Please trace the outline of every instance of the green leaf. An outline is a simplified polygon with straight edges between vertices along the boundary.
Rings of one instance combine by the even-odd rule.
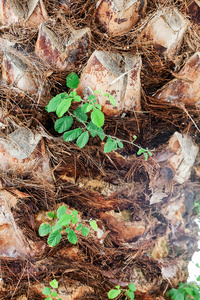
[[[200,281],[200,276],[198,276],[196,280],[199,281]]]
[[[57,217],[59,218],[66,213],[67,208],[65,208],[67,207],[63,205],[61,206],[57,209]]]
[[[58,230],[61,231],[63,226],[61,224],[60,225],[58,221],[53,227],[52,225],[52,230],[53,232]]]
[[[146,150],[142,148],[140,148],[137,153],[137,155],[139,155],[143,154]]]
[[[72,91],[70,94],[71,97],[73,98],[77,96],[77,95],[76,91]]]
[[[100,110],[102,109],[101,105],[97,103],[95,103],[95,107]]]
[[[133,137],[135,141],[137,138],[137,136],[135,135]]]
[[[67,236],[69,242],[73,244],[76,244],[78,240],[78,239],[74,231],[71,229]]]
[[[61,239],[61,234],[59,230],[55,230],[57,231],[53,231],[52,234],[51,232],[48,238],[47,243],[52,247],[56,246],[58,243],[59,245],[59,243]]]
[[[84,114],[79,106],[73,113],[76,117],[79,122],[85,122],[83,123],[87,122],[88,117],[87,116],[85,113]]]
[[[130,290],[127,291],[128,297],[132,300],[136,297],[135,296],[134,293]]]
[[[128,287],[132,292],[136,291],[136,287],[134,283],[131,282],[128,286]]]
[[[147,151],[149,156],[150,156],[154,155],[151,153],[153,152]]]
[[[64,226],[68,226],[72,219],[72,215],[69,214],[65,214],[61,216],[58,222],[60,225]]]
[[[77,74],[73,72],[71,72],[67,77],[66,81],[67,87],[74,89],[76,89],[78,86],[79,82],[79,78]]]
[[[82,225],[82,223],[80,223],[76,228],[77,231],[81,229]]]
[[[58,281],[55,279],[54,279],[50,282],[50,286],[53,288],[58,288]]]
[[[80,128],[79,128],[65,132],[63,136],[63,140],[67,142],[72,141],[76,139],[81,135],[82,131],[82,129]]]
[[[105,118],[103,112],[98,109],[95,108],[92,112],[91,115],[91,120],[97,127],[101,127],[105,124],[104,123]]]
[[[47,296],[50,295],[51,291],[51,288],[47,287],[44,287],[42,291],[42,294],[47,295]]]
[[[105,97],[109,96],[109,93],[105,93],[104,96]]]
[[[64,117],[57,119],[54,126],[56,132],[57,131],[59,133],[61,133],[70,129],[72,125],[73,121],[73,118],[70,116],[64,116]]]
[[[74,97],[74,100],[77,102],[81,102],[82,101],[81,97],[77,95],[77,96]]]
[[[68,110],[71,105],[71,103],[72,99],[70,98],[68,98],[64,100],[58,105],[56,112],[56,113],[58,117],[62,117]]]
[[[50,296],[46,298],[44,299],[46,300],[52,300],[51,296]]]
[[[93,220],[90,222],[90,225],[96,232],[98,228],[98,226],[95,220]]]
[[[111,299],[115,299],[121,292],[121,290],[119,289],[111,289],[108,294],[108,298]]]
[[[87,103],[86,103],[82,105],[81,110],[83,113],[87,113],[93,109],[94,107],[94,105]]]
[[[183,294],[178,294],[175,298],[174,300],[184,300],[185,299]]]
[[[117,141],[117,143],[120,149],[121,148],[122,150],[123,146],[123,143],[119,141]]]
[[[53,297],[57,297],[57,292],[52,292],[51,295]]]
[[[71,229],[69,227],[64,230],[66,231],[64,232],[69,233]]]
[[[86,227],[82,227],[81,230],[82,235],[86,237],[87,237],[89,233],[89,229]]]
[[[67,97],[68,97],[68,94],[66,93],[62,93],[55,96],[55,97],[51,99],[47,106],[45,108],[46,111],[49,112],[53,112],[57,110],[57,108],[62,101]]]
[[[111,138],[108,138],[108,139],[104,147],[104,153],[108,153],[112,151],[116,148],[116,141]]]
[[[73,210],[72,213],[73,216],[77,216],[78,214],[79,213],[75,210]]]
[[[116,106],[116,102],[114,97],[113,96],[109,94],[109,97],[108,95],[110,103],[115,107]]]
[[[149,160],[148,159],[148,154],[146,152],[144,153],[145,161]]]
[[[102,128],[98,128],[97,130],[97,134],[103,142],[104,138],[105,140],[105,135],[103,129]]]
[[[89,95],[88,98],[89,101],[93,100],[97,100],[96,96],[94,95]]]
[[[73,217],[72,219],[72,223],[75,224],[78,222],[78,218],[77,217]]]
[[[82,133],[77,140],[76,144],[77,144],[79,148],[83,148],[87,143],[89,139],[89,134],[87,130],[86,132]]]
[[[49,223],[44,223],[40,225],[39,230],[39,235],[41,236],[45,236],[49,234],[52,230],[52,229]]]
[[[54,217],[54,213],[52,212],[48,212],[47,215],[49,218],[53,219]]]
[[[96,136],[98,127],[92,122],[90,122],[87,126],[87,128],[90,132],[91,136],[94,137]]]

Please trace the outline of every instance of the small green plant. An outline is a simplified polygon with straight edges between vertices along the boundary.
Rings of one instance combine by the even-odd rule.
[[[47,296],[48,297],[44,299],[47,300],[51,300],[56,298],[57,300],[63,300],[60,298],[59,298],[57,299],[57,293],[57,292],[53,290],[49,287],[44,287],[42,293],[42,294]],[[50,282],[50,286],[54,289],[57,289],[58,287],[58,282],[55,278],[54,280]]]
[[[124,294],[126,297],[126,299],[130,299],[133,300],[135,297],[134,293],[136,290],[135,284],[134,283],[130,283],[128,286],[128,288],[124,293]],[[108,298],[110,299],[114,299],[118,297],[121,293],[123,291],[125,291],[121,289],[119,285],[117,285],[116,284],[115,289],[111,289],[108,293]]]
[[[196,214],[200,214],[200,200],[196,201],[195,199],[194,204],[194,209],[196,213]]]
[[[88,101],[86,101],[79,96],[74,89],[78,88],[79,79],[76,73],[73,72],[68,75],[66,80],[66,84],[68,88],[73,89],[70,93],[63,93],[59,94],[52,98],[46,107],[47,112],[56,112],[59,119],[57,119],[54,126],[55,130],[59,133],[63,133],[63,140],[67,142],[76,140],[76,144],[77,144],[79,148],[83,148],[88,142],[91,135],[93,137],[98,136],[102,141],[107,138],[104,148],[104,152],[108,153],[119,148],[123,149],[123,142],[129,143],[139,148],[137,155],[145,154],[144,155],[146,161],[149,155],[152,156],[152,154],[148,148],[144,149],[133,143],[137,137],[135,136],[133,137],[133,141],[131,142],[119,139],[113,136],[107,135],[104,132],[103,127],[105,119],[104,113],[101,111],[102,109],[101,105],[97,102],[97,98],[95,95],[91,95],[88,97]],[[112,105],[116,106],[115,100],[113,96],[109,93],[105,93],[103,97],[107,97]],[[74,119],[77,119],[80,124],[80,127],[70,130],[72,126]],[[80,103],[80,106],[74,110],[70,108],[73,102],[77,102]],[[101,89],[98,91],[94,91],[94,93],[102,95]],[[90,113],[89,118],[90,119],[88,122],[88,113]]]
[[[169,290],[166,294],[166,296],[171,298],[173,300],[186,300],[191,299],[196,300],[200,300],[200,285],[199,287],[197,283],[190,282],[192,283],[180,283],[178,289],[173,289]],[[200,281],[200,275],[197,279],[197,281]]]
[[[40,236],[44,236],[49,235],[48,238],[47,243],[52,247],[56,246],[60,241],[62,236],[61,233],[64,227],[67,234],[67,238],[70,243],[75,244],[77,243],[78,239],[78,238],[75,232],[71,227],[77,223],[76,230],[77,231],[81,230],[82,235],[86,237],[87,237],[89,233],[89,229],[88,228],[83,226],[82,223],[77,224],[78,222],[78,217],[77,219],[78,212],[74,209],[71,214],[66,214],[67,208],[63,205],[58,208],[56,213],[50,212],[47,213],[47,216],[52,219],[55,220],[54,225],[52,226],[48,223],[44,223],[40,225],[39,230],[39,234]],[[97,225],[96,221],[92,220],[91,222],[90,220],[90,225],[96,232],[97,230]]]

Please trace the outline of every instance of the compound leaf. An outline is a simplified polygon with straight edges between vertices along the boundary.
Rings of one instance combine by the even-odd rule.
[[[98,127],[102,127],[104,124],[105,117],[104,116],[103,112],[96,108],[92,111],[91,115],[91,119],[94,124]]]
[[[39,230],[39,235],[41,236],[45,236],[49,234],[52,230],[52,229],[49,223],[44,223],[40,225]]]
[[[78,240],[78,239],[74,231],[71,229],[67,236],[69,242],[73,244],[76,244]]]
[[[82,131],[82,129],[80,128],[79,128],[65,132],[63,136],[63,140],[67,142],[72,141],[76,139],[81,135]]]
[[[77,74],[73,72],[72,72],[67,76],[66,81],[67,88],[68,87],[74,89],[76,89],[78,86],[79,82],[79,78]]]
[[[87,130],[86,132],[82,133],[77,140],[77,142],[76,142],[79,148],[83,148],[87,143],[89,139],[89,134]]]
[[[59,243],[61,239],[61,234],[59,230],[55,230],[57,231],[53,231],[52,234],[51,232],[48,238],[47,243],[52,247],[56,246],[58,243],[59,245]]]
[[[59,133],[61,133],[70,129],[72,125],[73,121],[73,118],[70,116],[64,116],[64,117],[57,119],[54,126],[56,132],[57,131]]]

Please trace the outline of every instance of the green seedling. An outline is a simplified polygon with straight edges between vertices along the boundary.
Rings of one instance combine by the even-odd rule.
[[[52,98],[46,107],[47,112],[55,112],[58,118],[55,123],[54,128],[59,133],[63,133],[63,140],[67,142],[75,141],[79,148],[83,148],[88,142],[90,137],[99,137],[102,141],[106,140],[104,147],[104,153],[108,153],[114,150],[121,149],[123,148],[123,142],[129,143],[139,148],[137,155],[143,154],[147,161],[148,155],[152,157],[152,153],[147,148],[145,149],[140,147],[134,143],[137,137],[135,136],[133,137],[133,141],[131,142],[119,139],[113,136],[107,135],[104,132],[103,127],[105,120],[105,116],[100,105],[97,100],[97,94],[102,95],[101,90],[97,91],[94,91],[94,95],[89,95],[87,102],[79,96],[74,89],[78,88],[79,80],[77,73],[72,72],[67,76],[66,83],[67,87],[71,89],[72,91],[68,93],[63,93],[59,94]],[[115,98],[110,94],[106,92],[103,96],[107,98],[111,104],[115,107],[116,105]],[[72,129],[71,128],[75,119],[81,124],[78,128]],[[71,107],[73,102],[79,103],[79,107],[74,110]]]
[[[133,300],[135,297],[134,293],[136,290],[135,284],[134,283],[130,283],[128,286],[128,288],[124,293],[124,294],[126,297],[126,299],[130,299]],[[108,293],[108,298],[110,299],[114,299],[118,297],[124,290],[122,290],[118,284],[117,286],[116,284],[115,289],[111,289]]]
[[[55,278],[54,280],[50,282],[51,289],[50,287],[44,287],[42,293],[42,294],[47,296],[48,297],[44,299],[46,300],[50,300],[54,299],[58,300],[62,300],[61,298],[57,298],[57,292],[53,289],[57,289],[58,287],[58,282]]]
[[[44,223],[40,225],[39,230],[39,235],[41,236],[45,236],[49,235],[48,238],[47,243],[52,247],[54,247],[59,244],[60,241],[62,236],[62,232],[64,229],[67,234],[67,238],[70,243],[75,244],[77,243],[78,239],[78,238],[75,232],[80,230],[83,236],[87,237],[89,233],[89,229],[80,223],[77,216],[78,212],[74,209],[70,215],[66,213],[67,209],[65,205],[58,207],[56,214],[52,212],[48,212],[47,215],[49,218],[53,219],[54,223],[52,227],[49,223]],[[96,231],[97,231],[97,224],[94,220],[90,222],[90,226]],[[76,229],[74,229],[70,227],[74,227],[75,224],[76,225]]]
[[[173,289],[169,290],[165,295],[173,300],[186,300],[191,299],[196,300],[200,300],[200,286],[196,283],[190,282],[192,283],[180,283],[178,289]],[[197,279],[197,281],[200,281],[200,275]]]

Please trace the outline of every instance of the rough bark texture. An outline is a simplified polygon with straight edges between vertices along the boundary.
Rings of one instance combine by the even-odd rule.
[[[0,300],[43,300],[42,288],[55,278],[59,283],[58,293],[62,300],[89,299],[105,300],[110,289],[117,285],[126,290],[131,281],[136,285],[135,299],[166,299],[166,291],[187,280],[188,275],[187,266],[198,246],[198,228],[195,221],[199,216],[198,202],[200,173],[199,132],[200,123],[199,114],[200,56],[199,1],[162,1],[119,1],[51,0],[36,1],[0,0],[0,52],[1,74],[0,87],[1,91],[0,128],[0,255],[1,261]],[[112,106],[105,97],[99,96],[98,101],[106,115],[104,129],[105,133],[125,141],[123,149],[104,154],[104,142],[98,137],[90,138],[87,146],[79,150],[75,142],[64,142],[62,136],[53,130],[57,114],[45,112],[45,107],[50,99],[61,93],[67,92],[66,77],[72,70],[79,75],[80,81],[77,91],[87,102],[87,96],[100,89],[104,94],[108,92],[116,98],[116,107]],[[55,247],[48,246],[46,237],[40,237],[38,233],[39,226],[45,222],[55,223],[47,215],[48,210],[55,213],[60,205],[66,205],[68,214],[76,209],[81,223],[87,228],[91,219],[96,220],[98,227],[97,232],[91,229],[87,238],[77,231],[78,241],[76,245],[70,244],[64,231],[60,244]],[[151,150],[152,154],[146,161],[143,155],[137,155],[138,147],[132,143],[133,136],[138,136],[134,143]],[[79,123],[75,120],[71,128],[76,129]],[[118,299],[125,299],[123,292]],[[78,106],[78,102],[72,104],[74,108]]]

